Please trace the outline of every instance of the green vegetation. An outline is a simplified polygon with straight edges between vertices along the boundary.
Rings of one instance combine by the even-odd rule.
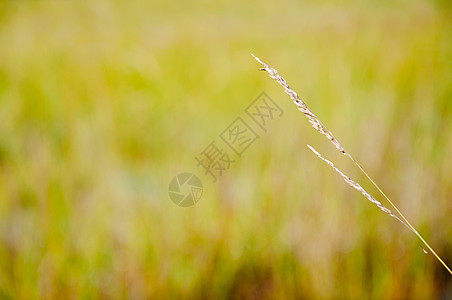
[[[334,133],[450,267],[452,261],[452,11],[446,1],[351,1],[263,2],[258,4],[232,0],[211,2],[67,1],[0,1],[0,298],[12,299],[111,298],[283,298],[396,299],[452,297],[451,276],[431,254],[425,254],[413,233],[370,203],[350,187],[305,146],[311,144],[382,203],[388,206],[362,174],[307,123],[304,117],[276,83],[260,72],[251,52],[279,70],[307,104]],[[214,183],[194,160],[264,90],[285,111],[283,116],[274,120],[256,142]],[[201,199],[194,207],[180,208],[168,199],[168,183],[181,172],[194,172],[203,181],[204,191]]]

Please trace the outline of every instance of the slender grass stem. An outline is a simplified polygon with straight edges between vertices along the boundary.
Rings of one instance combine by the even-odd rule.
[[[329,139],[332,144],[336,147],[336,149],[348,157],[370,181],[390,204],[402,219],[402,220],[392,214],[388,209],[383,206],[369,194],[358,184],[352,180],[340,171],[329,161],[325,159],[316,151],[312,147],[308,146],[317,156],[326,162],[338,172],[345,180],[351,186],[360,191],[372,202],[376,204],[379,208],[397,219],[415,233],[418,237],[434,255],[452,276],[452,271],[412,225],[396,206],[375,182],[361,166],[345,149],[332,133],[319,119],[307,106],[305,102],[300,98],[294,90],[290,88],[285,79],[278,73],[276,69],[270,67],[253,54],[250,54],[264,67],[259,69],[267,72],[271,78],[277,81],[281,85],[292,100],[298,107],[299,110],[306,116],[313,127],[323,135]]]
[[[349,155],[350,158],[361,171],[371,182],[383,196],[391,205],[395,210],[402,218],[403,220],[412,230],[426,246],[434,255],[447,270],[452,276],[452,272],[451,270],[447,265],[433,249],[424,239],[412,225],[402,213],[390,199],[375,182],[361,166],[358,162],[357,162]]]

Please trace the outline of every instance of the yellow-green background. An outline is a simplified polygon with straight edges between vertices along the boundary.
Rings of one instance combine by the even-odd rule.
[[[250,55],[251,51],[276,68],[380,185],[448,265],[452,265],[452,12],[448,1],[34,1],[18,1],[0,1],[0,298],[13,299],[118,298],[193,298],[416,299],[452,298],[452,278],[431,254],[424,254],[416,236],[344,183],[338,175],[309,151],[305,144],[311,144],[386,205],[369,183],[327,140],[312,129],[281,88],[262,71]],[[215,184],[196,165],[195,157],[229,125],[263,90],[286,112],[272,123],[267,130]],[[204,184],[204,194],[196,206],[182,209],[171,202],[167,191],[170,178],[181,172],[196,172]]]

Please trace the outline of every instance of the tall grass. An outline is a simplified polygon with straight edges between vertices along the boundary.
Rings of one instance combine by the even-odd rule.
[[[355,159],[351,156],[334,136],[332,133],[307,106],[300,98],[294,90],[290,88],[286,81],[282,76],[278,74],[277,70],[268,66],[268,65],[252,54],[252,55],[257,61],[263,65],[262,70],[266,71],[272,79],[276,80],[284,89],[286,93],[305,115],[313,127],[323,135],[328,138],[333,145],[343,154],[347,156],[373,184],[383,196],[397,212],[403,221],[380,203],[380,202],[376,200],[359,185],[335,167],[333,163],[322,157],[321,154],[308,145],[309,148],[321,159],[329,165],[343,177],[346,182],[364,195],[368,200],[377,205],[378,208],[396,219],[406,226],[419,237],[419,238],[452,276],[452,271],[411,224],[393,202],[388,197],[368,174]]]

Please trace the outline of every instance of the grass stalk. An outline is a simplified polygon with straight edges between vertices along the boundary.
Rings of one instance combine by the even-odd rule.
[[[363,168],[361,166],[345,149],[332,133],[308,107],[304,101],[300,98],[294,90],[290,88],[285,79],[278,73],[276,69],[270,67],[253,54],[250,54],[263,66],[260,70],[266,71],[270,77],[278,82],[282,86],[293,102],[297,105],[299,110],[307,117],[312,126],[329,140],[335,146],[337,150],[348,157],[370,181],[390,204],[401,218],[398,217],[376,200],[359,185],[335,167],[333,163],[324,158],[308,144],[308,146],[317,156],[336,170],[348,184],[359,191],[370,201],[377,205],[382,210],[398,220],[410,229],[418,237],[452,276],[452,271],[447,265],[418,232],[411,224],[403,214]]]

